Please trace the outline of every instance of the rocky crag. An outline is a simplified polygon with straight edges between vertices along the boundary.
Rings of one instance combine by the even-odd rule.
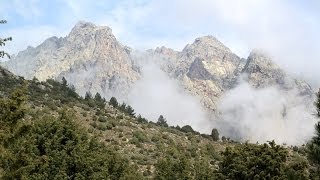
[[[88,22],[78,22],[68,36],[61,38],[53,37],[49,38],[37,47],[29,47],[25,50],[20,52],[9,61],[5,62],[3,65],[16,74],[31,79],[35,77],[42,81],[50,78],[57,79],[65,77],[70,84],[73,84],[79,94],[84,95],[88,90],[93,94],[98,92],[107,98],[115,96],[120,99],[125,100],[135,82],[141,78],[141,70],[142,66],[141,59],[147,59],[157,64],[171,77],[178,80],[181,86],[191,94],[200,98],[203,105],[210,110],[215,111],[218,99],[226,91],[236,86],[240,77],[245,76],[247,81],[254,87],[259,88],[270,86],[277,86],[284,91],[292,89],[296,89],[302,96],[312,96],[312,88],[304,81],[295,79],[289,76],[266,55],[256,50],[251,53],[247,59],[241,58],[236,55],[232,51],[213,36],[206,36],[198,38],[191,44],[186,45],[182,51],[177,51],[164,47],[153,49],[138,53],[130,48],[119,43],[113,34],[111,28],[104,26],[97,26]]]

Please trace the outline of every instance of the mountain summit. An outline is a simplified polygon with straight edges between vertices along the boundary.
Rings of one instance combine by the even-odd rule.
[[[293,89],[297,89],[301,95],[312,96],[312,90],[310,86],[303,81],[291,78],[266,55],[257,51],[253,51],[247,59],[241,58],[236,55],[227,47],[213,36],[205,36],[197,38],[192,44],[186,45],[184,49],[180,52],[164,47],[158,48],[144,52],[142,56],[137,56],[135,52],[130,48],[119,43],[113,34],[111,28],[104,26],[98,26],[89,22],[79,21],[71,31],[68,36],[61,38],[53,37],[49,38],[37,47],[30,47],[23,51],[19,52],[17,56],[4,64],[8,69],[16,74],[23,76],[29,79],[35,77],[41,80],[45,80],[49,78],[60,79],[65,76],[69,83],[73,84],[78,92],[83,96],[88,90],[93,94],[98,92],[107,98],[115,96],[125,100],[135,82],[142,77],[140,58],[148,58],[153,60],[171,77],[178,80],[183,88],[193,95],[201,98],[203,105],[209,109],[215,111],[217,101],[224,92],[234,87],[241,76],[246,75],[250,84],[254,87],[258,88],[270,86],[278,86],[284,90]]]
[[[128,89],[132,83],[138,79],[139,75],[132,67],[130,55],[130,49],[120,44],[112,33],[111,28],[104,26],[97,26],[89,22],[79,21],[67,36],[63,38],[51,37],[35,48],[31,47],[23,51],[19,52],[15,58],[5,63],[5,66],[14,73],[25,77],[28,79],[35,77],[41,80],[45,80],[49,78],[58,78],[63,76],[76,87],[77,91],[83,96],[87,90],[93,93],[99,92],[105,96],[122,96],[126,94]]]

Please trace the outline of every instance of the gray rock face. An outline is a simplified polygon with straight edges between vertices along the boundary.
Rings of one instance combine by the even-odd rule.
[[[273,85],[276,85],[285,90],[295,89],[299,91],[300,95],[312,95],[312,88],[306,82],[296,79],[289,77],[282,69],[272,62],[272,61],[268,56],[261,52],[255,50],[251,52],[249,56],[246,64],[241,73],[246,73],[248,76],[248,82],[253,86],[257,88],[261,88]]]
[[[305,82],[301,80],[295,79],[286,74],[283,70],[274,63],[272,61],[267,55],[262,52],[255,50],[251,53],[247,59],[240,58],[231,52],[231,51],[215,38],[211,36],[204,36],[195,40],[194,43],[185,47],[182,52],[178,52],[162,47],[148,53],[155,57],[161,57],[163,70],[169,73],[173,77],[179,79],[182,85],[193,95],[200,97],[205,107],[214,111],[216,110],[216,103],[223,93],[235,87],[238,83],[239,79],[246,77],[246,79],[254,88],[262,88],[272,86],[276,86],[285,91],[294,90],[298,91],[300,95],[311,97],[313,92],[311,87]],[[174,68],[168,68],[169,66]]]
[[[205,64],[204,64],[202,59],[198,58],[196,58],[192,63],[189,68],[187,75],[190,79],[194,80],[198,79],[199,80],[212,80],[214,78],[210,72],[205,68]]]
[[[253,51],[247,59],[241,59],[222,43],[212,36],[206,36],[198,38],[191,44],[189,44],[180,52],[164,47],[158,48],[141,53],[136,53],[128,47],[122,45],[117,41],[109,27],[97,26],[91,23],[85,22],[78,22],[67,37],[62,38],[52,37],[48,39],[36,48],[30,47],[20,53],[11,60],[4,64],[8,69],[16,74],[23,76],[29,79],[36,77],[40,80],[45,80],[49,78],[53,78],[60,79],[64,76],[69,83],[73,84],[78,92],[83,96],[86,91],[90,91],[93,95],[98,92],[106,97],[115,96],[123,100],[130,91],[132,86],[141,76],[141,59],[158,64],[169,76],[179,81],[181,86],[193,95],[199,97],[206,108],[214,111],[218,100],[224,92],[234,87],[240,77],[246,75],[248,81],[253,87],[260,88],[273,85],[278,86],[285,90],[292,89],[297,89],[301,95],[312,95],[312,88],[305,82],[290,77],[276,65],[272,61],[269,57],[258,51]]]
[[[107,97],[114,96],[121,96],[127,93],[133,82],[139,78],[139,73],[132,68],[133,64],[130,55],[131,50],[121,44],[117,41],[109,27],[97,26],[91,23],[85,22],[78,22],[67,37],[61,38],[53,37],[48,39],[36,48],[31,47],[19,53],[16,57],[5,64],[8,69],[16,74],[21,75],[29,79],[36,77],[40,80],[45,80],[49,78],[61,79],[64,76],[69,83],[73,84],[78,92],[83,96],[87,90],[94,94],[98,92]]]

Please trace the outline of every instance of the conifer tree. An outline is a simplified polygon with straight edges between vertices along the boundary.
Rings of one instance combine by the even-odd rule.
[[[316,108],[317,112],[317,115],[320,119],[320,88],[319,91],[316,95],[317,97],[317,99],[315,103]]]
[[[96,104],[99,108],[103,109],[105,106],[105,99],[101,97],[101,95],[97,92],[94,98]]]
[[[218,141],[219,139],[219,133],[217,129],[215,127],[213,130],[212,128],[211,136],[214,141]]]
[[[85,100],[87,100],[87,101],[92,99],[92,94],[90,92],[86,92],[85,96]]]
[[[0,46],[4,46],[6,45],[7,41],[11,41],[12,39],[12,37],[7,37],[9,38],[0,38]],[[10,58],[10,55],[6,52],[2,50],[0,50],[0,58],[2,58],[6,56],[9,58]],[[0,24],[4,24],[8,22],[5,20],[0,20]]]
[[[112,107],[116,108],[120,105],[119,104],[116,98],[115,97],[111,97],[111,99],[109,101],[109,105],[114,106]]]
[[[315,126],[316,134],[312,139],[308,146],[308,152],[309,158],[313,163],[317,164],[319,173],[320,171],[320,122],[319,120]],[[315,104],[317,113],[317,117],[320,118],[320,89],[319,92],[317,94],[317,98]]]
[[[131,116],[134,116],[135,115],[134,110],[129,104],[126,108],[126,112]]]
[[[160,115],[158,119],[157,124],[161,126],[168,127],[167,121],[166,120],[163,115]]]

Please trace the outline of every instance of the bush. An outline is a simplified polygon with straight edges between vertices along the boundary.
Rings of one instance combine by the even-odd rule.
[[[194,133],[194,132],[193,128],[189,125],[185,125],[187,126],[183,126],[181,129],[182,132],[188,133],[191,132],[189,133]]]
[[[133,132],[133,137],[138,139],[138,141],[142,143],[147,141],[147,137],[144,132],[140,131],[137,131]]]
[[[225,151],[222,154],[222,161],[219,165],[219,169],[217,175],[222,179],[264,179],[262,178],[271,179],[288,179],[289,177],[286,173],[287,169],[292,169],[290,168],[295,167],[295,172],[299,174],[294,174],[294,176],[299,177],[303,177],[304,175],[297,172],[306,172],[306,166],[302,164],[298,165],[296,164],[289,168],[286,163],[288,153],[286,149],[276,144],[272,141],[267,144],[260,145],[254,144],[249,144],[237,145],[233,148],[227,147]]]
[[[159,180],[166,179],[170,180],[177,179],[193,179],[192,176],[191,164],[189,160],[184,156],[180,156],[177,160],[169,156],[166,156],[165,158],[159,159],[155,165],[155,178],[153,179]]]
[[[107,118],[104,116],[99,116],[98,121],[101,122],[107,122]]]
[[[16,139],[6,146],[1,146],[6,148],[2,155],[0,164],[1,172],[1,179],[132,179],[132,177],[141,178],[136,168],[129,165],[128,161],[122,158],[113,151],[86,134],[86,131],[78,127],[78,125],[72,121],[73,117],[65,111],[61,113],[59,118],[50,116],[39,119],[33,119],[31,124],[24,124],[25,122],[21,120],[21,124],[15,128],[17,135],[14,131],[10,136]],[[2,124],[4,120],[2,115],[3,111],[0,111],[0,121]],[[8,118],[14,117],[12,116],[5,116]],[[2,140],[6,141],[5,136]],[[22,118],[23,116],[18,117]]]

